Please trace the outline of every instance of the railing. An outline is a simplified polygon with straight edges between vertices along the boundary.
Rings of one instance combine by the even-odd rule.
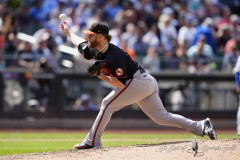
[[[102,100],[112,89],[110,86],[101,81],[96,78],[83,74],[62,73],[56,74],[43,74],[45,73],[32,74],[28,72],[2,72],[0,77],[0,117],[24,117],[28,116],[45,117],[87,117],[96,116],[97,111],[79,111],[74,104],[82,94],[88,94],[98,110]],[[229,113],[233,114],[236,112],[238,104],[238,97],[235,91],[235,87],[234,76],[229,73],[217,72],[209,74],[192,74],[177,72],[161,72],[161,73],[153,75],[157,80],[159,85],[160,96],[166,109],[174,112],[197,113],[203,112],[216,113]],[[138,107],[134,104],[124,108],[122,116],[126,116],[130,113],[132,117],[144,117]],[[229,117],[229,115],[223,114],[221,115]]]

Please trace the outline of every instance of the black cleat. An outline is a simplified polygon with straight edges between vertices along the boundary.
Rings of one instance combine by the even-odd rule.
[[[210,118],[206,118],[204,121],[203,135],[207,135],[211,140],[213,140],[217,139],[217,136],[213,128],[213,126],[210,120]]]
[[[95,147],[90,145],[89,145],[83,142],[84,143],[78,144],[76,144],[73,148],[73,149],[77,150],[86,149],[90,149]]]

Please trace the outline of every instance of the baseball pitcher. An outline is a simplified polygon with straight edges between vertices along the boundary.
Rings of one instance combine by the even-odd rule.
[[[148,116],[155,122],[160,125],[172,126],[181,128],[200,136],[208,135],[210,139],[216,139],[216,135],[214,131],[213,127],[209,118],[199,121],[194,121],[179,115],[170,113],[165,109],[159,96],[158,84],[155,78],[146,72],[137,62],[132,60],[128,54],[124,51],[110,42],[111,38],[109,34],[109,28],[106,24],[99,22],[93,23],[88,30],[82,32],[87,35],[87,39],[82,38],[71,32],[66,22],[62,22],[60,26],[62,30],[70,39],[75,46],[78,47],[78,51],[87,59],[95,59],[90,65],[88,69],[89,74],[97,77],[115,87],[116,88],[102,100],[100,111],[91,129],[83,142],[74,146],[73,149],[87,149],[95,147],[101,147],[101,136],[113,113],[130,104],[137,103],[144,113]]]

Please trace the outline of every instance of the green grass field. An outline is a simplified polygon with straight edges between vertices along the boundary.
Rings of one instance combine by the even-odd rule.
[[[41,152],[59,151],[64,150],[69,150],[77,143],[81,142],[86,136],[87,132],[66,132],[68,131],[60,132],[62,131],[56,132],[57,131],[51,132],[47,131],[47,132],[42,131],[40,132],[32,131],[34,132],[15,131],[11,131],[7,132],[0,132],[0,156],[7,155],[28,153]],[[159,133],[153,133],[133,132],[127,133],[127,131],[118,133],[114,132],[107,132],[103,134],[102,141],[104,147],[117,146],[135,145],[140,144],[154,144],[171,141],[182,140],[187,140],[194,139],[193,134],[177,133],[178,132],[172,133],[161,133],[159,130]],[[218,139],[232,138],[236,138],[236,133],[224,133],[222,134],[218,134]],[[207,139],[207,137],[204,138],[198,137],[196,138]]]

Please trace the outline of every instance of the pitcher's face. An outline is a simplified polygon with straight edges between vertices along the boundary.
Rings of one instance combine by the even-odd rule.
[[[99,35],[97,34],[90,34],[87,36],[88,42],[88,46],[91,48],[96,48],[96,46],[98,46],[100,44],[99,39]]]

